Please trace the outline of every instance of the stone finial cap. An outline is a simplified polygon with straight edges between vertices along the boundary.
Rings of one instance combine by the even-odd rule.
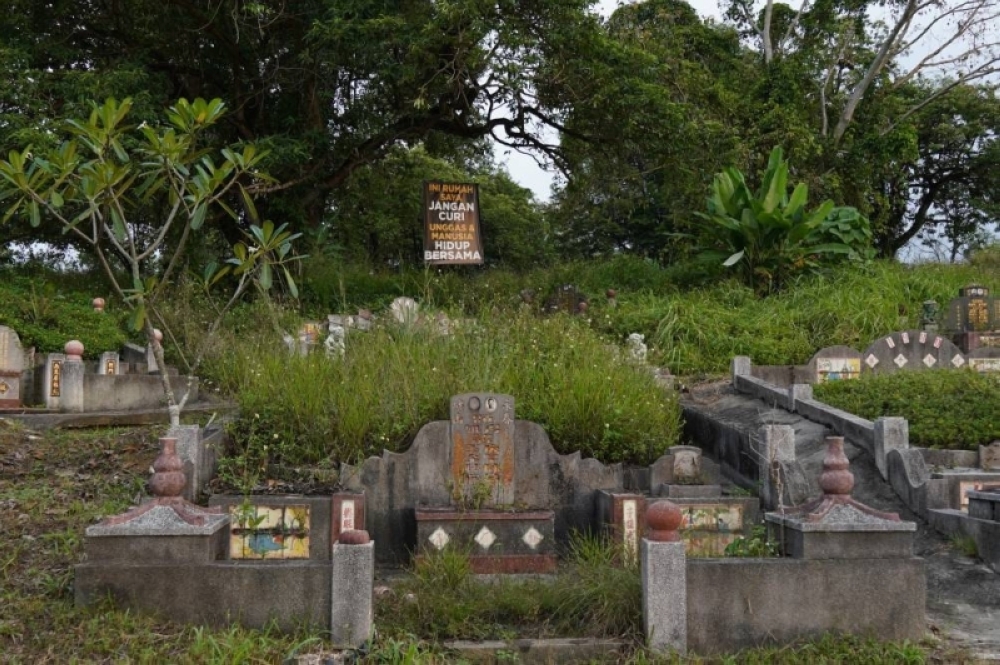
[[[831,437],[826,438],[828,448],[823,461],[823,469],[818,484],[826,495],[833,495],[850,496],[855,483],[854,475],[849,469],[849,461],[843,450],[844,441],[843,437]]]
[[[683,520],[683,514],[679,506],[670,501],[660,500],[648,506],[646,512],[646,530],[645,537],[649,540],[659,542],[676,542],[681,539],[678,530]]]
[[[183,463],[176,451],[177,438],[164,437],[160,439],[161,452],[153,464],[153,474],[149,481],[150,491],[158,498],[164,498],[179,497],[186,483],[186,477],[183,471]]]
[[[368,544],[370,541],[369,533],[365,530],[345,530],[339,534],[338,541],[339,544],[348,545],[361,545]]]
[[[92,300],[92,304],[93,308],[96,312],[103,312],[105,307],[106,302],[102,297],[97,297]]]
[[[64,345],[64,352],[67,357],[67,361],[72,362],[80,362],[85,349],[83,344],[78,340],[71,340]]]

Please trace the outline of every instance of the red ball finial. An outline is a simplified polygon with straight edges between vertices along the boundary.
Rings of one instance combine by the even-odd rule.
[[[683,521],[683,514],[680,508],[671,501],[663,500],[651,504],[646,511],[646,538],[652,541],[663,542],[676,542],[681,540],[678,530]]]

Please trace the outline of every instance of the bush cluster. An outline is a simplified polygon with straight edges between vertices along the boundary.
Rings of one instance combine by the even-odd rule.
[[[86,357],[98,357],[102,352],[118,350],[128,340],[123,323],[124,314],[112,306],[103,313],[93,311],[92,301],[99,293],[85,292],[46,280],[14,275],[4,271],[0,276],[3,286],[0,301],[0,324],[12,328],[18,335],[24,347],[33,347],[40,353],[61,353],[66,343],[75,338],[84,344]]]
[[[921,447],[961,450],[974,450],[1000,437],[1000,381],[995,377],[968,370],[940,369],[896,373],[883,375],[863,375],[860,380],[828,382],[814,387],[816,398],[868,420],[890,415],[908,419],[910,445]]]

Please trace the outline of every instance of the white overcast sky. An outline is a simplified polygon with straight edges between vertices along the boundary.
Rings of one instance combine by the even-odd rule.
[[[532,157],[512,151],[506,155],[504,146],[496,146],[495,153],[498,161],[506,165],[510,174],[519,184],[532,190],[537,200],[542,201],[549,201],[554,174],[541,169]],[[717,0],[686,0],[702,17],[714,17],[718,19],[720,15]],[[623,4],[631,4],[620,0],[601,0],[595,7],[603,16],[608,17],[619,6]]]

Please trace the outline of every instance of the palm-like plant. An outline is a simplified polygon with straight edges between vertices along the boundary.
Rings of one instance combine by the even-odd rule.
[[[735,266],[741,271],[744,282],[760,293],[777,291],[794,273],[818,267],[824,259],[836,254],[851,259],[870,258],[871,231],[869,221],[852,207],[837,207],[829,199],[811,211],[807,210],[808,185],[799,183],[789,196],[788,189],[789,168],[780,147],[775,147],[771,154],[758,191],[752,193],[739,169],[729,167],[715,176],[707,205],[708,213],[696,213],[706,221],[704,238],[708,241],[701,257],[710,260],[719,260],[727,267]]]

